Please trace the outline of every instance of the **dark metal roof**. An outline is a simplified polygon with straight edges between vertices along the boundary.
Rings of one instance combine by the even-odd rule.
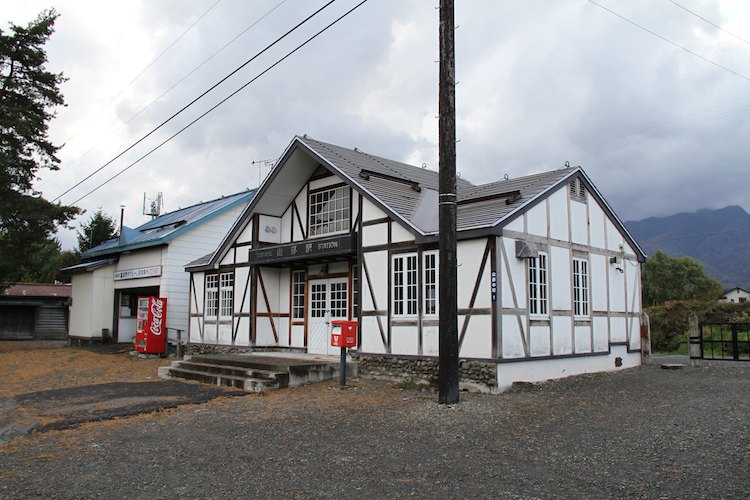
[[[162,245],[188,230],[242,203],[249,201],[254,195],[257,190],[248,190],[206,202],[203,202],[159,216],[135,229],[125,227],[123,231],[123,238],[114,238],[81,254],[83,259],[121,253],[132,249]]]
[[[51,297],[68,298],[72,297],[72,288],[70,284],[55,284],[33,283],[16,283],[6,288],[0,292],[0,296],[7,297]]]

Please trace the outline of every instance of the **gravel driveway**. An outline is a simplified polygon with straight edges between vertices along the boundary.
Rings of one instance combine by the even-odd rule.
[[[29,497],[82,498],[171,498],[175,497],[248,498],[390,498],[394,497],[605,498],[750,498],[750,368],[716,367],[663,370],[656,364],[616,373],[581,376],[498,395],[462,394],[462,403],[453,407],[438,406],[435,393],[400,389],[390,383],[355,379],[355,387],[342,391],[323,384],[271,392],[264,395],[221,399],[212,402],[35,435],[0,447],[0,496],[7,498]]]

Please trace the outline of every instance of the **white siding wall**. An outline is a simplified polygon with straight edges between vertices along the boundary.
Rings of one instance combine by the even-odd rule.
[[[215,217],[182,234],[171,241],[165,250],[160,288],[160,295],[168,298],[167,328],[187,330],[188,326],[188,309],[189,273],[185,272],[184,266],[190,262],[215,251],[246,205],[242,204]],[[170,338],[175,334],[170,331]]]
[[[114,286],[113,275],[116,268],[115,263],[87,272],[73,275],[71,284],[73,297],[69,321],[69,335],[74,337],[91,338],[100,338],[102,334],[102,329],[107,328],[112,334],[114,310]]]

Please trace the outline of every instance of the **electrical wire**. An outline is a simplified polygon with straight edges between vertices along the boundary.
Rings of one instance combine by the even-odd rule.
[[[213,111],[281,63],[326,31],[356,10],[369,0],[363,0],[316,33],[307,39],[243,85],[203,113],[156,146],[111,177],[73,202],[72,205],[74,205],[124,173],[128,170],[159,149]]]
[[[215,0],[217,1],[213,4],[202,14],[181,34],[173,41],[154,59],[142,70],[124,87],[113,97],[97,112],[90,118],[93,119],[97,117],[115,101],[131,86],[168,51],[194,27],[212,10],[223,0]],[[80,129],[72,134],[63,144],[62,148],[71,141],[79,133]]]
[[[665,0],[667,1],[709,24],[714,27],[743,42],[746,44],[750,45],[750,41],[746,40],[743,38],[733,33],[714,23],[706,18],[687,8],[677,2],[673,0]]]
[[[152,105],[161,99],[211,60],[277,9],[289,0],[282,0],[255,21],[244,29],[189,72],[168,88],[161,94],[152,100],[118,127],[109,134],[109,138],[114,135],[130,123],[148,109]],[[98,147],[101,144],[96,144],[89,149],[74,160],[66,163],[66,168],[74,165]],[[61,171],[55,170],[52,175],[43,182],[39,184],[38,189],[43,187]]]
[[[608,8],[593,0],[586,0],[590,3],[616,16],[621,19],[646,32],[682,50],[704,61],[745,80],[750,81],[750,77],[740,73],[720,64],[697,53],[655,32],[650,30],[618,13]]]
[[[164,126],[231,77],[270,49],[300,27],[322,11],[331,5],[336,0],[331,0],[264,48],[242,64],[221,79],[201,94],[139,139],[93,172],[50,201],[55,202],[64,196],[118,159]]]

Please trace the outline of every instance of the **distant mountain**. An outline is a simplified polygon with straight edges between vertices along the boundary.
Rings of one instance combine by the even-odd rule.
[[[739,286],[750,290],[750,215],[740,206],[731,206],[722,209],[714,210],[705,209],[692,213],[682,213],[665,217],[653,217],[637,221],[624,222],[626,226],[647,255],[651,255],[660,250],[673,257],[689,256],[702,263],[707,273],[720,281],[726,289]]]

